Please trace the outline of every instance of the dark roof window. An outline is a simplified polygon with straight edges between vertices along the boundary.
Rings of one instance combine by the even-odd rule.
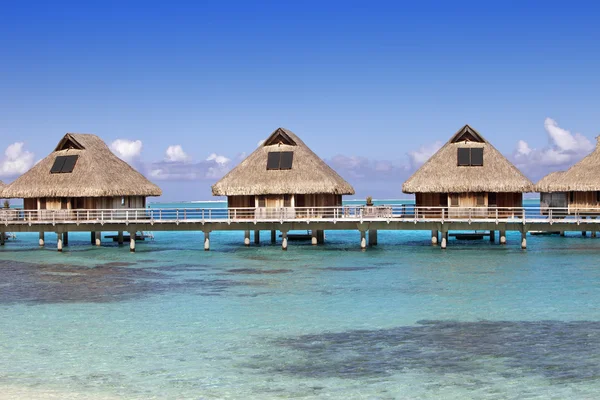
[[[293,159],[293,152],[288,151],[286,152],[269,152],[267,162],[267,170],[287,170],[292,169]]]
[[[74,168],[78,158],[78,155],[71,155],[67,156],[57,156],[52,167],[50,172],[54,174],[55,173],[71,173]]]
[[[457,155],[457,166],[483,166],[483,148],[458,148]]]

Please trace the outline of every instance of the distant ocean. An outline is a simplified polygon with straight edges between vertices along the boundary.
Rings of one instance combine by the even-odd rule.
[[[105,239],[101,248],[89,245],[89,234],[70,234],[70,244],[61,255],[55,251],[55,238],[47,234],[47,248],[37,249],[37,234],[18,234],[0,250],[0,399],[280,399],[285,398],[372,399],[548,399],[594,399],[600,392],[600,239],[573,233],[566,236],[530,236],[527,251],[520,250],[518,234],[509,233],[506,247],[483,241],[450,240],[447,251],[429,245],[429,232],[379,232],[379,245],[360,252],[358,231],[326,232],[326,245],[314,247],[305,242],[292,242],[285,253],[264,234],[260,246],[244,247],[242,232],[213,232],[210,252],[203,252],[201,232],[154,232],[155,240],[138,244],[136,254]],[[190,203],[150,204],[154,207],[224,207],[225,203]]]

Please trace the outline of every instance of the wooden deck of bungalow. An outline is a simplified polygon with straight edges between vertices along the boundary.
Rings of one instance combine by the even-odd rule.
[[[418,207],[411,205],[369,206],[254,208],[176,208],[122,209],[32,210],[12,209],[0,210],[0,232],[40,232],[40,245],[44,245],[45,233],[57,233],[57,250],[62,251],[63,245],[68,245],[68,232],[92,232],[92,241],[100,245],[100,232],[119,232],[119,242],[123,242],[123,232],[129,233],[131,251],[135,251],[135,231],[198,231],[204,233],[203,249],[210,250],[210,233],[217,231],[244,231],[244,244],[250,245],[250,232],[254,230],[254,240],[258,243],[261,231],[270,231],[272,243],[276,240],[275,231],[281,231],[282,249],[287,249],[288,243],[287,234],[291,231],[312,231],[312,243],[316,244],[324,239],[316,233],[328,230],[356,230],[359,234],[361,248],[377,244],[377,231],[382,230],[420,230],[431,231],[432,244],[439,244],[443,250],[448,246],[448,231],[487,231],[491,241],[495,241],[495,232],[499,233],[499,243],[506,244],[506,231],[521,232],[521,248],[526,249],[526,236],[528,231],[592,232],[593,237],[600,228],[600,209],[558,209],[534,207],[516,207],[510,208],[488,207]],[[4,244],[4,233],[0,240]]]

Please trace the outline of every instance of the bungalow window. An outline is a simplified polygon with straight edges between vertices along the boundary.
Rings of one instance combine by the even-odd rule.
[[[260,196],[258,199],[258,207],[266,207],[266,201],[264,196]]]
[[[596,202],[600,202],[600,191],[597,191],[596,194]]]
[[[71,155],[67,156],[57,156],[52,167],[50,172],[54,174],[55,173],[71,173],[73,170],[78,158],[78,155]]]
[[[459,204],[459,195],[455,193],[451,193],[453,194],[450,194],[450,205],[453,206],[458,206]]]
[[[125,197],[122,197],[121,200],[121,206],[125,206]]]
[[[293,157],[294,152],[288,151],[282,152],[269,152],[267,162],[267,170],[287,170],[292,169]]]
[[[287,194],[285,195],[284,196],[284,207],[291,207],[291,196]]]
[[[477,193],[476,198],[476,205],[479,206],[483,206],[485,205],[485,201],[484,194],[482,193]]]
[[[488,193],[488,205],[493,205],[493,206],[497,205],[497,194],[495,193]]]
[[[572,191],[570,192],[569,193],[569,201],[570,203],[574,203],[575,199],[574,201],[574,192]]]
[[[483,148],[457,148],[457,166],[483,166]]]

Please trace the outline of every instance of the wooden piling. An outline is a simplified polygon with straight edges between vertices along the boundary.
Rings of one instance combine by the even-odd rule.
[[[250,244],[250,232],[249,230],[245,230],[244,233],[244,244],[247,248]]]
[[[371,230],[369,230],[368,235],[369,246],[373,246],[377,245],[377,237],[378,231],[373,229]]]
[[[366,231],[361,230],[360,233],[360,246],[362,250],[365,250],[367,246],[366,243]]]
[[[522,231],[524,232],[521,232],[521,247],[522,249],[526,249],[527,248],[526,231]]]
[[[204,249],[205,251],[209,251],[210,249],[210,232],[204,232]]]
[[[494,243],[495,241],[495,232],[494,230],[490,230],[490,234],[489,238],[491,243]]]
[[[64,232],[63,235],[63,246],[68,246],[69,242],[69,234],[68,232]]]
[[[259,243],[260,245],[260,232],[259,230],[255,230],[254,233],[254,243],[258,245]]]
[[[324,244],[325,238],[325,234],[324,230],[317,230],[317,243],[320,244]]]
[[[60,233],[56,233],[57,235],[57,250],[58,252],[62,252],[63,248],[62,238],[62,234]]]
[[[274,244],[276,243],[276,230],[271,230],[271,243]]]
[[[118,234],[118,243],[119,245],[123,245],[124,243],[124,238],[123,231],[119,231]]]
[[[506,243],[506,232],[504,230],[500,230],[499,232],[500,238],[499,242],[501,245],[505,245]]]
[[[95,245],[97,246],[101,246],[101,232],[95,232]],[[135,239],[135,234],[133,236]]]
[[[287,250],[288,246],[288,242],[287,231],[282,231],[282,250]]]
[[[432,230],[431,233],[431,244],[435,246],[436,245],[438,244],[438,231],[436,230]]]
[[[317,232],[319,231],[313,229],[311,232],[311,243],[313,246],[318,244]]]
[[[136,242],[135,238],[136,236],[136,232],[134,231],[132,232],[130,232],[130,252],[134,252],[136,251],[135,246],[136,246]]]
[[[90,237],[91,239],[90,244],[95,245],[96,243],[96,232],[92,231],[91,233],[90,231]]]
[[[44,232],[39,232],[39,246],[42,247],[44,246],[45,242],[45,236]]]

